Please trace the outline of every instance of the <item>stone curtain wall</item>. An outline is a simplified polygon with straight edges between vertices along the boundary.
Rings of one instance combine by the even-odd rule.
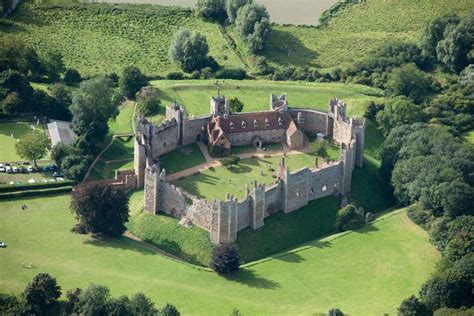
[[[186,218],[195,225],[210,232],[211,241],[215,243],[234,242],[237,237],[237,232],[248,227],[257,229],[264,225],[264,218],[271,216],[278,211],[291,212],[307,205],[309,201],[335,194],[342,195],[349,193],[354,165],[362,166],[365,134],[365,121],[346,118],[345,103],[335,99],[330,101],[328,113],[303,109],[290,109],[289,112],[298,128],[308,134],[313,136],[319,133],[323,133],[341,146],[341,154],[339,160],[321,168],[313,169],[305,168],[291,173],[282,161],[277,171],[279,181],[267,187],[255,182],[251,188],[247,188],[246,197],[240,201],[229,195],[224,201],[215,200],[207,201],[192,195],[165,181],[165,171],[160,173],[159,165],[155,163],[156,158],[180,146],[196,142],[201,134],[201,141],[206,135],[203,129],[210,120],[211,116],[186,119],[182,108],[178,106],[167,108],[168,121],[157,127],[143,119],[137,123],[137,137],[135,147],[135,184],[145,187],[145,211],[155,214],[162,211],[179,219]],[[280,142],[285,140],[286,129],[262,130],[261,131],[231,134],[231,142],[236,145],[250,145],[254,136],[259,136],[264,143]]]

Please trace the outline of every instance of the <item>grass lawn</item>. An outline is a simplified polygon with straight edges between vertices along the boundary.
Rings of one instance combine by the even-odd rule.
[[[18,156],[15,149],[15,145],[18,139],[22,137],[25,134],[31,131],[31,126],[36,126],[34,127],[43,130],[42,125],[38,125],[33,121],[17,121],[13,122],[0,122],[0,142],[1,146],[0,155],[0,162],[24,161],[25,160]]]
[[[166,174],[170,174],[184,170],[202,164],[206,162],[206,160],[202,153],[197,144],[193,144],[177,149],[166,154],[160,157],[160,167],[166,169]]]
[[[134,109],[134,102],[128,102],[121,105],[119,109],[119,113],[115,120],[110,120],[109,125],[110,133],[115,135],[120,134],[132,134],[133,132],[132,124],[132,120]]]
[[[133,162],[134,152],[134,141],[133,137],[125,138],[126,139],[116,138],[112,144],[102,155],[93,168],[87,179],[93,180],[104,179],[111,179],[115,177],[115,171],[120,170],[129,170],[134,168]]]
[[[287,93],[290,107],[304,107],[327,112],[329,100],[336,97],[345,101],[348,105],[347,111],[349,116],[362,116],[368,101],[380,99],[383,95],[381,90],[361,85],[350,84],[330,83],[286,82],[279,82],[260,80],[227,80],[223,83],[219,80],[220,93],[230,98],[237,97],[244,103],[244,112],[269,110],[271,93],[278,94]],[[159,89],[158,93],[164,105],[169,105],[175,100],[184,106],[189,114],[196,116],[204,115],[209,113],[210,97],[217,95],[217,89],[213,80],[185,80],[179,81],[157,80],[150,83]]]
[[[260,183],[270,184],[276,180],[276,172],[278,165],[282,157],[270,157],[268,158],[254,158],[242,159],[237,166],[230,169],[222,166],[207,170],[197,174],[181,179],[174,181],[173,184],[181,187],[188,192],[199,197],[209,199],[215,198],[220,199],[225,199],[227,192],[232,193],[236,198],[243,199],[245,196],[245,183],[251,184],[255,179]],[[294,155],[289,155],[284,159],[291,173],[307,166],[310,167],[314,166],[316,156],[312,154],[298,154]],[[334,154],[333,159],[337,158],[338,151],[330,151]],[[269,171],[271,167],[276,171]]]
[[[69,209],[69,195],[0,201],[0,232],[8,247],[0,250],[0,263],[2,267],[1,293],[20,293],[36,273],[47,272],[56,277],[64,292],[75,287],[85,287],[91,282],[108,285],[115,296],[143,291],[160,307],[167,302],[174,303],[183,315],[228,315],[233,308],[238,308],[244,315],[281,314],[306,314],[323,313],[335,306],[352,315],[370,315],[395,314],[401,300],[417,292],[433,270],[439,255],[433,246],[429,244],[427,233],[410,221],[402,211],[361,230],[340,237],[317,240],[308,244],[307,249],[243,269],[233,277],[228,279],[174,261],[149,251],[138,243],[125,238],[116,240],[104,239],[93,239],[89,236],[77,235],[69,232],[75,221]],[[34,264],[34,269],[21,268],[24,262]],[[23,203],[30,207],[27,211],[20,210]]]

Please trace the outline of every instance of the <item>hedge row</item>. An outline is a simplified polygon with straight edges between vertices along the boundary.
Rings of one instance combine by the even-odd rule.
[[[64,187],[54,188],[38,190],[22,191],[9,192],[5,193],[0,193],[0,200],[7,199],[19,198],[24,197],[40,195],[47,195],[51,194],[64,193],[72,191],[73,186],[68,186]]]
[[[75,181],[70,180],[66,180],[64,181],[59,181],[43,183],[44,182],[38,183],[27,184],[17,185],[0,185],[0,193],[23,191],[39,189],[55,188],[74,185]]]

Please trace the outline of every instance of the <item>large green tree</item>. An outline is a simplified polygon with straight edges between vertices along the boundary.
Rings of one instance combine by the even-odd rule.
[[[15,146],[17,154],[21,157],[28,160],[32,160],[35,166],[37,165],[37,160],[38,160],[45,156],[48,146],[48,139],[44,132],[39,130],[34,130],[22,136],[21,138]]]
[[[431,80],[427,76],[425,73],[418,69],[416,65],[412,63],[406,64],[394,69],[389,73],[387,77],[386,90],[389,95],[396,96],[405,96],[417,103],[421,103],[432,90]]]
[[[390,130],[397,126],[403,125],[407,125],[422,121],[423,119],[423,112],[421,106],[415,104],[408,99],[399,97],[392,99],[388,100],[383,110],[378,112],[376,116],[376,120],[379,128],[386,137],[390,131]]]
[[[239,267],[239,255],[238,250],[235,245],[231,244],[221,244],[213,249],[211,261],[210,265],[213,270],[218,273],[223,275],[238,271]]]
[[[171,44],[169,53],[171,60],[179,64],[184,71],[190,72],[205,67],[209,58],[207,56],[209,49],[205,36],[199,33],[186,30],[182,30],[176,34]]]
[[[419,45],[424,55],[436,60],[437,55],[436,50],[438,43],[444,38],[444,34],[447,27],[451,25],[458,25],[460,18],[456,15],[450,14],[435,18],[435,19],[427,24],[426,25],[421,36]]]
[[[88,232],[94,234],[101,234],[114,237],[117,237],[126,231],[125,223],[128,222],[129,214],[128,197],[124,191],[99,182],[100,183],[86,183],[76,186],[72,194],[71,209],[74,212],[79,223],[76,227],[79,232]]]
[[[113,90],[111,80],[102,77],[98,77],[82,82],[77,90],[73,94],[70,109],[73,115],[73,129],[80,135],[84,135],[89,139],[94,138],[101,139],[108,133],[108,122],[111,118],[115,118],[118,113],[119,95]]]
[[[129,66],[124,69],[122,75],[119,80],[119,85],[123,94],[128,98],[133,98],[138,91],[144,86],[148,84],[148,81],[145,75],[143,75],[138,67],[133,66]]]
[[[41,315],[46,310],[44,309],[48,307],[55,303],[61,294],[61,288],[57,283],[55,278],[46,273],[39,273],[34,277],[32,281],[28,283],[23,293],[26,300],[27,305],[33,313]]]
[[[250,52],[252,53],[256,53],[264,49],[266,41],[270,33],[271,29],[270,18],[266,8],[262,5],[251,3],[249,3],[239,9],[237,15],[235,22],[236,30],[238,34],[246,43]]]
[[[196,11],[196,15],[207,20],[216,21],[222,23],[227,19],[227,15],[225,3],[225,0],[197,0]]]
[[[242,7],[248,4],[253,3],[253,0],[230,0],[226,1],[226,10],[229,21],[229,22],[233,23],[236,19],[238,10]]]

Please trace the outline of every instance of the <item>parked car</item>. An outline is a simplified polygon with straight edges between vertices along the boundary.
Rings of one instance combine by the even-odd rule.
[[[27,168],[28,172],[34,172],[34,170],[32,166],[28,166]]]
[[[29,179],[28,182],[29,183],[31,184],[36,182],[35,179]]]
[[[56,171],[56,172],[53,173],[53,177],[63,177],[65,176],[61,173]]]
[[[22,173],[27,173],[27,168],[24,167],[24,166],[20,166],[22,167],[19,167],[19,171]]]
[[[0,242],[0,248],[6,248],[7,246],[5,242],[1,241]]]
[[[23,161],[23,165],[30,165],[30,162],[29,161],[25,161],[24,163]]]
[[[0,163],[0,168],[3,168],[4,166],[4,164],[2,163]]]
[[[59,181],[64,181],[64,178],[62,177],[57,177],[56,180]]]
[[[6,163],[3,165],[7,166],[11,166],[11,164],[10,163]]]
[[[41,166],[41,171],[44,172],[48,172],[49,171],[49,167],[47,166],[43,166],[42,168]]]
[[[9,166],[8,166],[5,168],[7,173],[12,173],[12,168]]]
[[[0,167],[0,172],[5,172],[6,171],[5,167]]]
[[[17,167],[13,166],[15,167],[12,167],[12,172],[14,173],[18,173],[18,171],[19,171]]]

